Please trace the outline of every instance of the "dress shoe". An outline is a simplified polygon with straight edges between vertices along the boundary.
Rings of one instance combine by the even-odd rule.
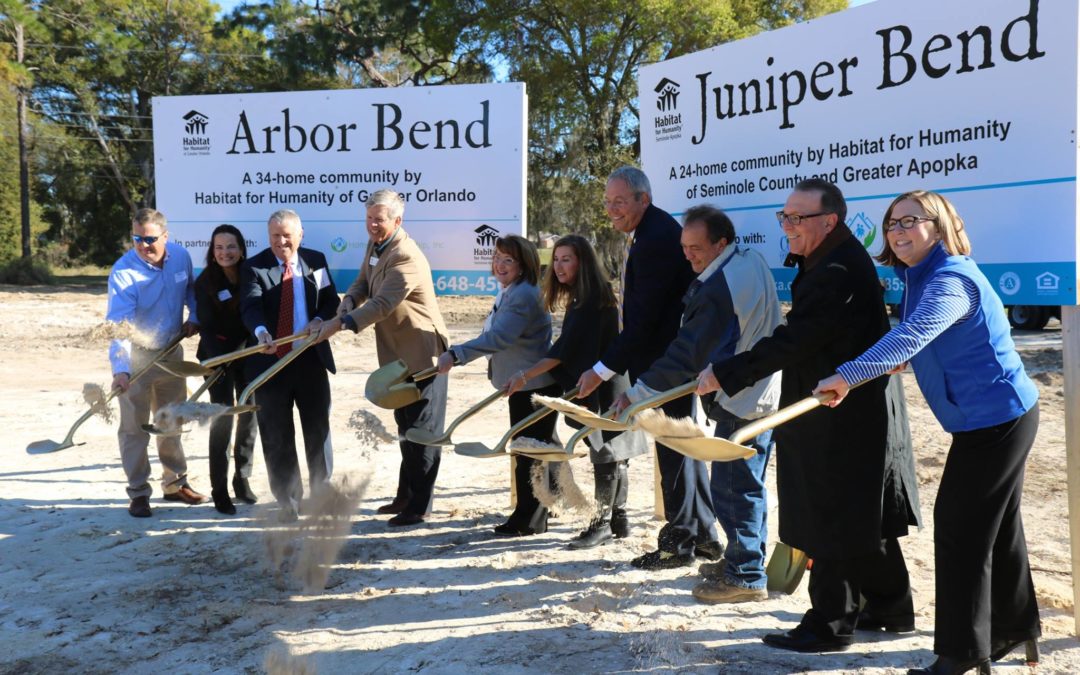
[[[239,500],[247,504],[255,504],[258,500],[257,496],[252,491],[249,484],[248,479],[238,475],[234,477],[232,483],[235,497]]]
[[[388,526],[395,527],[417,525],[425,522],[424,517],[417,514],[404,513],[404,512],[396,515],[387,521]]]
[[[625,512],[621,512],[615,511],[610,518],[610,530],[615,538],[625,538],[629,536],[631,529],[629,519]]]
[[[195,491],[189,485],[182,485],[179,489],[174,492],[164,494],[163,499],[167,501],[176,502],[182,502],[189,505],[196,505],[201,504],[207,501],[207,497]]]
[[[869,613],[864,611],[859,614],[856,625],[856,630],[877,632],[881,631],[898,634],[911,633],[915,631],[914,618],[906,619],[884,619],[876,617]]]
[[[702,603],[711,604],[750,602],[768,600],[768,592],[764,587],[757,589],[746,588],[729,584],[721,579],[708,579],[695,586],[692,592],[693,597]]]
[[[693,563],[694,557],[692,554],[678,554],[660,550],[656,550],[645,554],[631,560],[631,565],[637,568],[647,570],[652,570],[673,569],[688,566]]]
[[[853,640],[850,636],[845,638],[839,637],[824,639],[819,637],[811,630],[800,624],[793,629],[785,633],[765,635],[762,639],[765,644],[776,648],[805,653],[835,652],[846,651],[851,645]]]
[[[700,574],[708,579],[723,579],[725,572],[727,563],[725,558],[721,556],[717,561],[703,563],[697,568]]]
[[[1019,646],[1024,645],[1025,649],[1025,658],[1027,666],[1033,666],[1037,664],[1039,660],[1038,644],[1036,638],[1026,638],[1014,640],[991,640],[991,645],[990,660],[996,662],[1003,659]]]
[[[589,528],[583,531],[574,539],[569,542],[568,548],[575,550],[590,549],[611,540],[613,537],[612,529],[607,521],[600,521],[592,523]]]
[[[391,503],[385,504],[377,508],[376,512],[379,514],[399,514],[403,512],[409,502],[404,499],[394,499]]]
[[[229,496],[227,492],[223,491],[222,492],[212,491],[211,496],[216,510],[220,513],[227,515],[235,515],[237,511],[235,506]]]
[[[959,660],[944,656],[939,656],[935,662],[927,668],[911,669],[907,671],[908,675],[962,675],[974,670],[980,675],[991,675],[990,660],[984,659]]]
[[[712,561],[718,561],[723,557],[724,547],[719,541],[713,541],[700,544],[696,544],[694,553],[696,557],[703,558]]]
[[[132,517],[142,518],[151,517],[152,513],[149,502],[149,497],[145,496],[140,496],[132,499],[127,510]]]
[[[535,535],[538,533],[530,529],[520,529],[509,522],[493,527],[493,533],[498,536],[507,537],[521,537]]]

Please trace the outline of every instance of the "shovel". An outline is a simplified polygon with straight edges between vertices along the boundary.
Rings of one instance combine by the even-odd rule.
[[[70,429],[62,442],[57,442],[50,440],[35,441],[27,446],[26,450],[27,454],[45,454],[80,445],[73,442],[75,431],[96,412],[96,407],[92,406],[74,424]],[[171,339],[164,348],[155,354],[150,361],[134,372],[129,379],[129,383],[133,383],[152,368],[158,362],[174,350],[181,342],[183,335],[179,334]],[[111,390],[101,405],[107,404],[118,394],[118,390]]]
[[[661,405],[670,401],[692,393],[696,390],[697,384],[695,380],[644,399],[630,405],[615,419],[595,414],[580,406],[572,404],[568,405],[560,404],[558,399],[538,399],[541,403],[558,410],[578,422],[592,428],[607,431],[624,431],[631,428],[630,420],[638,412]]]
[[[506,452],[506,446],[512,438],[525,429],[551,413],[555,412],[554,408],[546,407],[541,407],[511,427],[503,436],[494,448],[489,448],[481,442],[467,442],[454,445],[454,453],[473,458],[509,457],[512,453]],[[570,399],[576,396],[579,388],[575,388],[561,395],[563,399]],[[512,454],[525,454],[525,453],[516,452]]]
[[[805,552],[791,547],[779,541],[774,548],[766,567],[767,581],[767,591],[780,591],[790,595],[796,591],[811,560]]]
[[[185,361],[161,365],[162,369],[178,377],[203,377],[208,376],[218,367],[232,361],[263,352],[267,346],[259,344],[198,362],[189,362]],[[275,339],[271,344],[277,346],[288,344],[301,339],[308,335],[307,331]]]
[[[304,351],[313,345],[318,337],[318,333],[307,336],[308,337],[251,381],[242,392],[237,402],[237,407],[246,405],[256,390],[299,356]]]
[[[566,461],[583,456],[587,453],[575,453],[574,448],[580,441],[591,433],[596,432],[595,428],[585,426],[572,435],[565,446],[561,451],[554,451],[548,452],[538,448],[534,449],[512,449],[512,454],[521,455],[541,461]],[[605,418],[612,413],[614,409],[610,409],[602,416]]]
[[[379,368],[370,374],[365,385],[365,397],[376,406],[386,409],[398,409],[420,400],[420,392],[416,382],[435,376],[438,371],[437,365],[411,374],[406,363],[400,359]]]
[[[218,368],[212,372],[212,373],[196,391],[185,402],[190,403],[196,401],[202,393],[203,393],[224,374],[224,368]],[[226,408],[218,414],[223,415],[237,415],[250,412],[254,412],[258,409],[258,405],[234,405]],[[183,429],[178,429],[174,431],[169,431],[158,428],[152,424],[141,425],[141,428],[148,433],[155,436],[178,436],[183,433]]]
[[[454,445],[451,439],[451,434],[457,426],[503,396],[505,392],[497,390],[464,412],[449,425],[443,433],[437,434],[425,429],[415,428],[408,429],[405,434],[405,438],[412,442],[430,446],[441,446]],[[415,390],[415,385],[409,385]],[[427,372],[422,370],[422,374]]]

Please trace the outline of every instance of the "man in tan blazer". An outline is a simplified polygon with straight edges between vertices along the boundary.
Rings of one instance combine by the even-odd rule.
[[[448,334],[436,301],[430,266],[423,253],[402,227],[404,201],[398,193],[384,188],[373,193],[366,202],[366,226],[370,238],[358,277],[345,294],[335,319],[325,322],[320,331],[320,342],[345,327],[356,333],[374,324],[379,366],[401,359],[414,372],[430,367],[448,345]],[[378,513],[397,514],[388,521],[391,526],[422,524],[426,514],[430,513],[433,490],[441,459],[441,448],[412,443],[403,438],[408,428],[422,428],[438,433],[442,433],[445,417],[447,380],[445,374],[418,383],[422,399],[394,412],[402,456],[397,494],[393,502],[379,508]]]

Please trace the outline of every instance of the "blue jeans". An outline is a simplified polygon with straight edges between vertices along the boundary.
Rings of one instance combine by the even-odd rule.
[[[723,578],[728,585],[754,589],[765,588],[767,581],[765,570],[768,508],[765,475],[772,449],[772,431],[768,430],[752,439],[747,445],[756,449],[758,453],[746,461],[712,462],[710,487],[714,512],[727,540],[724,553],[726,563]],[[749,422],[720,410],[723,419],[716,421],[715,437],[727,438]]]

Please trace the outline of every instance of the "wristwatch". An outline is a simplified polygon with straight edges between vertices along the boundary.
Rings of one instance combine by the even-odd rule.
[[[358,333],[358,325],[355,320],[351,316],[350,314],[346,314],[341,317],[341,321],[342,327],[350,330],[355,333]]]

